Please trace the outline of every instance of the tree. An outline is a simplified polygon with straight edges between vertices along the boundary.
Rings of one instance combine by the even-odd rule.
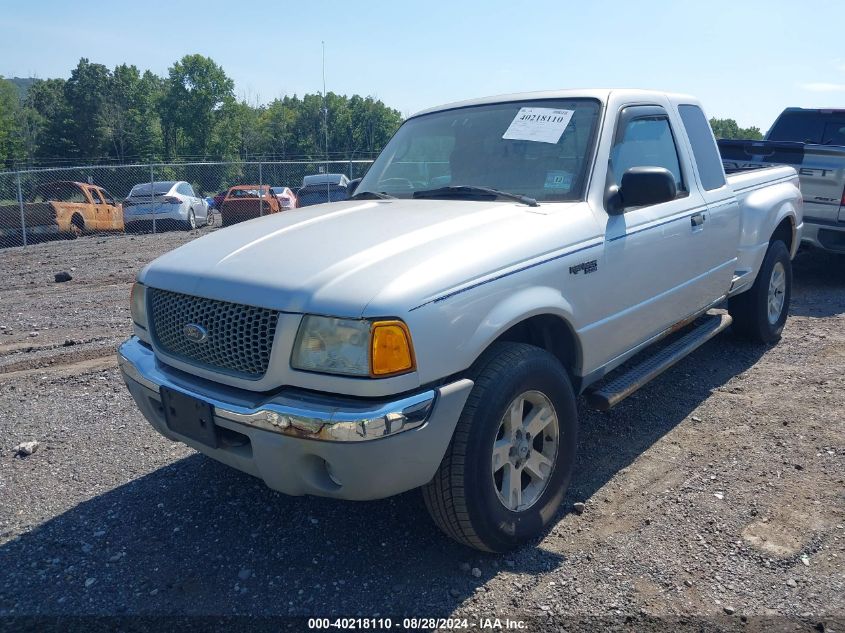
[[[227,123],[226,118],[234,115],[234,83],[214,61],[201,55],[196,54],[185,56],[170,68],[163,99],[160,103],[160,112],[164,131],[165,149],[169,155],[186,154],[197,157],[207,156],[214,140],[217,151],[228,153],[228,139],[213,139],[215,128],[222,123]]]
[[[759,128],[755,127],[744,128],[740,128],[734,119],[722,119],[710,118],[710,124],[714,134],[719,139],[738,139],[761,140],[763,136]]]
[[[233,82],[213,60],[199,55],[188,55],[172,65],[165,79],[126,63],[111,69],[82,57],[68,79],[20,80],[29,86],[24,101],[14,99],[6,86],[2,91],[0,117],[1,158],[8,160],[13,142],[15,160],[33,162],[116,160],[120,162],[186,158],[240,159],[282,158],[325,160],[327,131],[329,158],[368,158],[380,150],[402,122],[400,113],[372,97],[338,95],[334,93],[285,96],[265,105],[235,100]]]
[[[18,156],[20,152],[19,140],[16,135],[17,131],[17,119],[20,106],[18,88],[10,82],[0,77],[0,164],[11,164]]]
[[[105,120],[105,111],[112,78],[109,69],[102,64],[90,63],[88,59],[82,57],[65,85],[65,98],[70,109],[69,132],[80,155],[84,158],[96,158],[108,151],[109,131],[103,124]]]
[[[148,159],[160,154],[162,147],[161,128],[156,108],[157,102],[161,95],[162,83],[160,79],[148,71],[142,76],[137,67],[124,64],[116,67],[111,77],[108,94],[101,113],[102,128],[110,141],[109,153],[123,163],[128,159]]]
[[[28,90],[25,105],[27,112],[27,125],[23,132],[28,140],[28,159],[37,159],[64,158],[80,154],[74,142],[67,133],[72,125],[70,108],[65,97],[65,79],[49,79],[36,81]]]

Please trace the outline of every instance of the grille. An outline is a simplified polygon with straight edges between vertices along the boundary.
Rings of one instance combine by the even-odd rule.
[[[155,342],[166,353],[192,363],[207,366],[212,369],[229,371],[251,378],[261,378],[267,369],[278,319],[278,312],[268,309],[198,297],[151,288],[148,289],[152,331]],[[187,324],[200,325],[207,333],[207,339],[202,342],[194,342],[185,336],[184,329]]]

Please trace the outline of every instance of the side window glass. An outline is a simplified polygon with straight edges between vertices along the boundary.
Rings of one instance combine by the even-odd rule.
[[[611,150],[611,168],[615,184],[620,186],[622,177],[626,170],[635,167],[645,166],[666,168],[674,175],[678,192],[686,191],[680,167],[679,157],[668,119],[662,116],[633,119],[627,123],[621,139]]]
[[[186,195],[192,197],[196,197],[195,193],[192,186],[189,184],[184,184],[185,194]]]
[[[725,185],[725,176],[720,156],[709,124],[703,112],[697,105],[679,105],[679,111],[683,124],[689,138],[692,150],[701,180],[703,188],[707,191],[715,190]]]
[[[102,201],[100,197],[99,192],[95,189],[89,189],[88,191],[94,204],[98,204],[96,205],[102,204]]]
[[[101,195],[106,204],[113,206],[115,206],[116,202],[111,194],[105,190],[100,190]]]

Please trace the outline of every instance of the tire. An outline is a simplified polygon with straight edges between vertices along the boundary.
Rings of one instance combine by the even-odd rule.
[[[208,209],[206,219],[206,227],[210,227],[214,225],[214,215],[212,211]]]
[[[496,343],[475,363],[469,375],[475,382],[446,453],[433,479],[421,489],[426,506],[435,523],[449,537],[469,547],[490,552],[506,552],[542,534],[555,517],[571,478],[577,445],[578,422],[575,396],[565,369],[555,357],[540,348],[520,343]],[[518,419],[530,420],[532,412],[551,410],[555,415],[538,436],[520,438],[518,444],[512,444],[513,430],[506,427],[511,417],[505,415],[519,399],[530,396],[533,400],[514,408]],[[516,482],[522,496],[522,507],[502,497],[502,490],[514,489],[507,484],[509,474],[518,474]],[[531,470],[538,468],[537,454],[546,456],[545,483],[534,477]],[[494,444],[511,448],[507,453],[499,452],[498,470],[494,464]],[[551,453],[554,432],[557,436],[556,450]]]
[[[735,334],[741,338],[761,343],[774,344],[780,339],[788,314],[791,297],[792,279],[792,269],[789,251],[783,241],[777,240],[770,244],[755,282],[749,290],[729,299],[728,310],[733,319],[732,327]]]
[[[196,218],[194,210],[190,208],[188,219],[186,223],[186,231],[196,230],[197,226]]]
[[[69,238],[70,240],[76,239],[84,234],[85,230],[85,223],[83,218],[78,214],[74,214],[71,219],[70,225]]]

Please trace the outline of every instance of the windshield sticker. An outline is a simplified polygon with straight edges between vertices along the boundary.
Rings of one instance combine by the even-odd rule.
[[[573,176],[571,173],[565,171],[554,170],[550,171],[547,171],[543,189],[562,190],[569,191],[571,188]]]
[[[575,111],[559,109],[530,107],[523,107],[519,111],[502,137],[503,139],[532,141],[557,144],[572,117]]]

